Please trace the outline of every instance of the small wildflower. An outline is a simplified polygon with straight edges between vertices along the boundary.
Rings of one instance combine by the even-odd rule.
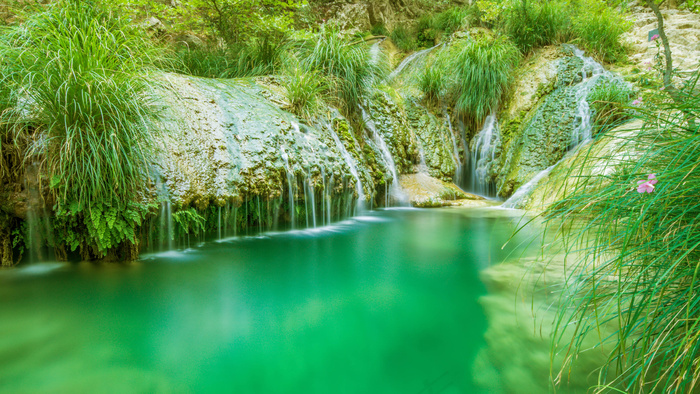
[[[665,90],[665,86],[661,86],[660,89],[660,90],[664,91],[662,90]]]
[[[631,104],[634,106],[641,105],[643,103],[641,98],[637,98],[639,99],[634,100]]]
[[[655,187],[654,185],[658,182],[656,179],[655,174],[650,174],[649,173],[647,181],[642,180],[638,181],[638,187],[637,189],[638,193],[651,193],[654,191]]]
[[[651,41],[655,41],[661,37],[657,34],[656,34],[651,37]]]

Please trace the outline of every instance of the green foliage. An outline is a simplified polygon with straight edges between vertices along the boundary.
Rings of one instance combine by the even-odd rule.
[[[371,27],[371,28],[370,32],[374,35],[384,36],[388,36],[389,32],[386,27],[383,23],[378,23]]]
[[[332,92],[336,99],[336,104],[347,112],[354,111],[360,103],[362,97],[375,82],[382,79],[388,72],[388,68],[380,53],[376,62],[371,59],[368,48],[364,43],[350,44],[342,38],[338,30],[332,27],[322,30],[315,39],[310,40],[300,46],[297,55],[302,66],[308,70],[315,70],[332,82],[334,88]]]
[[[431,46],[435,45],[435,41],[444,36],[449,36],[466,25],[472,26],[480,24],[480,12],[478,7],[461,6],[450,8],[442,12],[435,14],[430,13],[422,15],[417,22],[416,31],[417,39],[421,46]]]
[[[549,1],[541,2],[534,2],[530,0],[520,0],[506,11],[502,23],[506,33],[525,55],[534,49],[561,41],[565,41],[568,37],[571,24],[570,17],[566,9],[568,5],[562,2]]]
[[[437,16],[433,14],[427,14],[421,16],[418,20],[416,27],[416,36],[419,46],[434,46],[437,38],[442,36],[439,27],[439,22]]]
[[[59,206],[69,202],[77,202],[84,206],[91,206],[96,202],[117,206],[132,200],[144,187],[146,179],[147,158],[151,143],[151,135],[146,124],[154,113],[152,84],[146,74],[151,69],[155,57],[151,45],[128,21],[115,16],[96,6],[68,1],[49,6],[45,12],[32,15],[22,26],[13,28],[3,36],[0,55],[13,66],[11,89],[23,92],[27,100],[18,101],[6,118],[15,127],[22,127],[28,133],[39,131],[46,133],[46,165],[52,191]]]
[[[194,8],[213,30],[230,45],[247,43],[252,39],[260,37],[274,37],[278,39],[287,35],[292,29],[294,12],[303,5],[304,1],[256,0],[188,0],[189,6]]]
[[[402,51],[409,52],[417,49],[418,45],[416,38],[412,34],[404,25],[399,25],[391,32],[389,36],[393,43]]]
[[[327,95],[330,89],[329,82],[319,71],[314,70],[310,71],[306,71],[297,64],[289,67],[282,83],[286,100],[289,102],[289,109],[291,112],[308,119],[315,113],[320,106],[323,96]]]
[[[273,41],[271,37],[259,37],[251,40],[247,45],[232,45],[227,48],[215,47],[195,48],[191,49],[183,48],[176,52],[177,64],[177,71],[191,75],[209,78],[237,78],[272,74],[279,70],[287,50],[287,45],[285,41]]]
[[[584,163],[569,172],[576,180],[575,188],[563,199],[548,210],[547,216],[553,226],[567,233],[573,255],[567,265],[571,273],[561,297],[560,316],[555,325],[554,352],[565,352],[569,364],[575,362],[577,354],[590,350],[582,348],[583,337],[601,335],[601,326],[614,327],[612,336],[597,337],[612,351],[599,376],[601,387],[613,384],[631,393],[690,393],[698,390],[700,351],[700,278],[698,274],[700,258],[700,139],[700,98],[696,84],[698,73],[692,83],[680,93],[681,100],[657,100],[668,104],[652,109],[638,108],[636,114],[645,125],[628,133],[607,135],[600,141],[613,148],[586,156]],[[658,181],[652,193],[637,193],[638,182],[648,180],[648,174],[655,174]],[[561,343],[565,331],[575,335]],[[618,374],[614,381],[607,381],[609,374]],[[608,168],[601,168],[601,163],[608,163]]]
[[[457,111],[466,118],[476,123],[481,122],[484,118],[497,109],[499,103],[508,93],[513,81],[513,71],[519,61],[520,56],[517,48],[509,41],[503,38],[478,37],[461,44],[450,68],[455,71],[457,84],[454,90]]]
[[[594,114],[593,122],[597,129],[607,128],[616,126],[620,122],[629,118],[630,114],[626,108],[630,101],[631,96],[633,92],[628,84],[623,81],[616,79],[612,79],[605,82],[589,93],[587,99],[591,104],[591,108]]]
[[[505,0],[501,1],[483,0],[477,4],[481,11],[480,18],[484,23],[494,26],[509,36],[516,44],[523,54],[527,54],[540,47],[563,42],[576,42],[602,61],[611,62],[624,60],[626,50],[621,41],[621,35],[632,27],[621,12],[602,0],[548,0],[540,2],[529,0]]]
[[[84,206],[78,203],[73,203],[68,206],[60,206],[55,210],[54,225],[56,246],[66,246],[72,253],[80,248],[81,256],[86,259],[100,259],[119,252],[118,249],[128,245],[138,245],[138,239],[137,230],[141,225],[145,217],[154,206],[130,202],[123,206],[115,206],[97,202],[89,207]]]
[[[621,37],[632,25],[626,18],[604,4],[592,1],[587,1],[580,5],[582,11],[573,17],[573,30],[575,35],[580,41],[584,48],[597,57],[607,62],[613,62],[623,60],[626,56],[627,50],[621,41]]]
[[[172,215],[173,219],[178,226],[180,233],[187,234],[191,233],[197,235],[204,232],[206,221],[204,216],[200,215],[195,208],[188,208],[173,213]]]
[[[464,5],[459,7],[453,7],[436,15],[436,27],[441,31],[443,35],[449,36],[464,26],[476,26],[480,24],[481,17],[481,13],[478,7],[474,6],[465,7]]]
[[[430,102],[436,102],[443,96],[448,83],[447,72],[440,58],[438,60],[428,63],[419,76],[418,83],[421,90],[425,95],[426,99]]]

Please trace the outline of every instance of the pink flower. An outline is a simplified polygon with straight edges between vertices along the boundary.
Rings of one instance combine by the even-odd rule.
[[[655,174],[649,174],[648,176],[648,180],[644,181],[645,180],[638,181],[638,186],[637,191],[640,193],[651,193],[654,191],[655,187],[654,185],[658,182],[655,178]]]
[[[661,91],[665,90],[665,86],[663,86],[659,88],[661,89],[659,90],[663,90]]]
[[[659,34],[656,34],[651,37],[651,41],[654,41],[660,38]]]
[[[641,105],[643,103],[641,98],[634,100],[631,104],[634,106]]]

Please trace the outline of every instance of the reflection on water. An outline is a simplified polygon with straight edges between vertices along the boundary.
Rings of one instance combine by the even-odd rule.
[[[494,265],[504,260],[528,255],[524,248],[531,235],[521,233],[503,248],[519,218],[507,210],[390,210],[315,231],[295,231],[205,244],[193,249],[150,256],[137,263],[125,265],[39,265],[0,272],[0,392],[145,392],[328,393],[467,393],[525,392],[522,387],[548,388],[548,339],[535,336],[531,322],[519,328],[513,316],[527,316],[527,312],[514,312],[513,289],[519,285],[523,270]]]

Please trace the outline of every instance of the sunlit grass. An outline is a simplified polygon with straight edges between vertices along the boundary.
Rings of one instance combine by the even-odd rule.
[[[338,31],[332,28],[328,28],[319,33],[315,39],[306,42],[297,49],[298,57],[302,66],[307,70],[315,70],[332,82],[332,89],[331,93],[335,98],[335,104],[345,111],[350,112],[355,110],[361,102],[362,98],[376,82],[381,80],[388,74],[388,67],[383,54],[379,52],[376,59],[371,58],[368,46],[363,43],[350,43],[341,36]]]
[[[700,114],[700,98],[693,83],[684,92],[682,101],[657,108],[637,109],[637,116],[645,124],[631,133],[605,135],[599,141],[616,149],[604,150],[602,154],[586,154],[585,161],[567,174],[576,181],[576,188],[546,212],[551,226],[561,229],[570,240],[570,251],[576,256],[561,300],[560,315],[555,327],[558,334],[553,340],[553,352],[567,353],[570,367],[578,354],[589,350],[582,347],[583,337],[599,335],[601,325],[618,328],[612,337],[600,337],[601,342],[613,351],[600,373],[601,392],[606,392],[608,385],[633,393],[691,393],[698,389],[700,354],[700,133],[697,125]],[[646,181],[654,173],[658,181],[652,193],[640,193],[637,189],[640,181]],[[565,330],[575,334],[571,341],[563,339]],[[565,231],[576,222],[585,224]],[[608,379],[609,374],[618,377],[613,381]]]
[[[94,7],[74,2],[65,2],[51,6],[47,11],[33,15],[22,26],[14,28],[3,38],[2,56],[10,60],[15,70],[11,88],[21,92],[22,99],[14,109],[13,120],[24,124],[27,132],[34,130],[46,133],[46,145],[34,147],[46,151],[46,164],[51,186],[59,202],[73,201],[87,205],[96,200],[123,204],[125,196],[133,196],[136,191],[143,189],[146,177],[145,170],[152,136],[146,125],[153,112],[151,84],[145,74],[151,67],[155,56],[150,43],[125,20]]]
[[[457,83],[456,94],[456,108],[464,116],[478,123],[497,109],[499,103],[507,94],[511,86],[514,76],[513,72],[520,58],[517,48],[508,40],[501,38],[480,38],[464,42],[450,67],[455,69]]]

